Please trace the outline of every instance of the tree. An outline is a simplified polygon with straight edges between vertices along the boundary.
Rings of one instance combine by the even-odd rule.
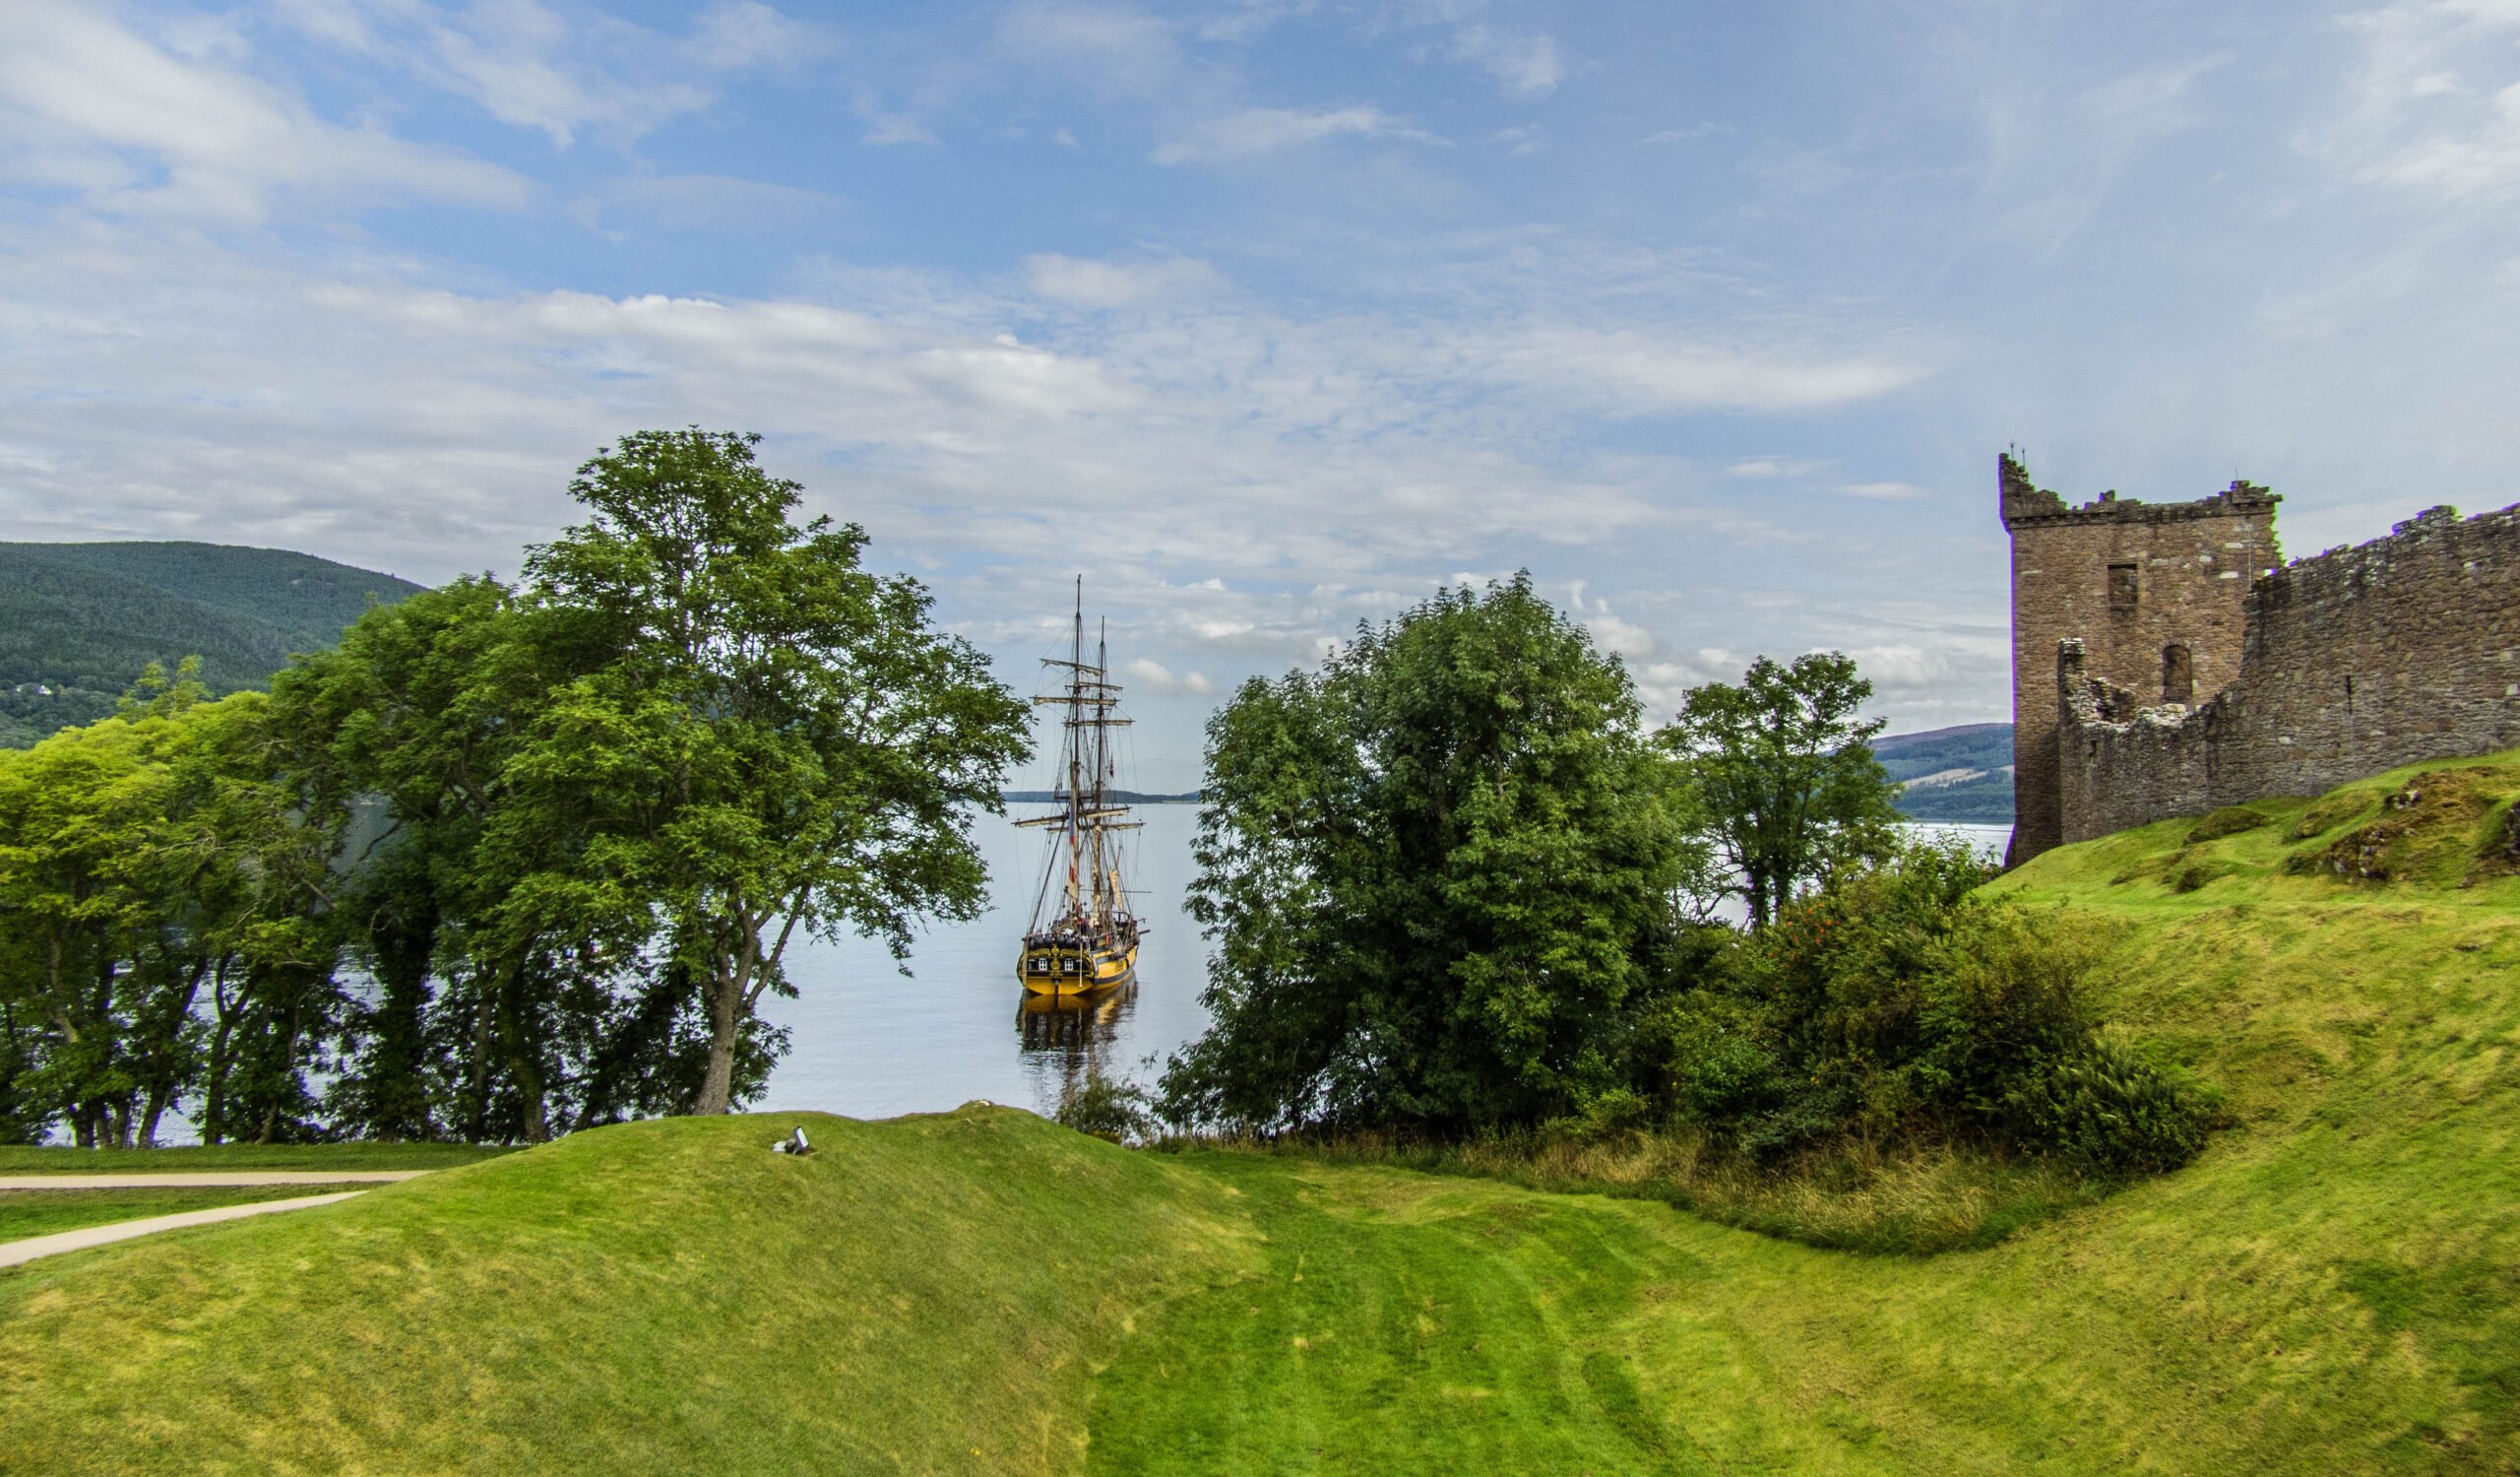
[[[1441,1132],[1560,1114],[1612,1081],[1606,1046],[1642,975],[1637,959],[1664,926],[1679,842],[1626,673],[1518,578],[1484,593],[1447,592],[1359,636],[1319,673],[1247,682],[1211,721],[1192,910],[1217,944],[1205,998],[1216,1024],[1167,1065],[1163,1110],[1171,1121],[1272,1129],[1308,1124],[1403,1124]]]
[[[23,1123],[66,1116],[80,1144],[147,1144],[181,1094],[206,1086],[205,1129],[214,1138],[242,1122],[263,1139],[300,1133],[310,1103],[304,1083],[339,1003],[324,928],[336,836],[298,809],[278,776],[266,698],[251,692],[209,703],[189,660],[172,679],[154,666],[115,717],[62,732],[0,763],[0,1009],[12,1037],[8,1117]],[[31,1054],[22,1031],[29,1020],[42,1021],[46,1039]],[[215,1009],[207,1030],[196,1009],[207,983]]]
[[[1873,689],[1843,653],[1798,656],[1789,667],[1762,656],[1749,669],[1740,687],[1716,682],[1688,690],[1674,722],[1656,740],[1683,758],[1686,787],[1700,826],[1734,874],[1725,890],[1745,900],[1752,928],[1763,928],[1801,886],[1852,861],[1889,855],[1900,816],[1891,803],[1899,792],[1868,746],[1884,722],[1855,720]]]
[[[570,489],[595,515],[530,554],[526,600],[560,645],[601,653],[592,669],[553,690],[510,768],[513,801],[491,817],[494,855],[519,859],[493,922],[513,941],[565,915],[623,931],[642,922],[659,931],[665,967],[688,972],[708,1022],[709,1053],[695,1112],[724,1113],[759,998],[784,984],[783,959],[796,932],[879,934],[903,954],[915,917],[975,918],[984,897],[984,869],[968,831],[972,808],[999,811],[1004,773],[1029,754],[1030,714],[970,644],[929,626],[930,596],[914,580],[860,570],[865,535],[856,525],[790,521],[802,488],[754,465],[755,436],[687,431],[635,433],[583,467]],[[548,841],[582,828],[583,842],[555,849]]]

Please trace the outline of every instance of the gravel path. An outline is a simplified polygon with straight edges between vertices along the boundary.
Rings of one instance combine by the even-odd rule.
[[[0,1267],[15,1265],[43,1256],[94,1247],[154,1233],[257,1215],[336,1203],[365,1192],[351,1191],[260,1202],[119,1222],[0,1244]],[[188,1184],[191,1177],[123,1177],[124,1181],[155,1178]],[[337,1183],[342,1177],[329,1177]]]
[[[323,1171],[235,1171],[188,1173],[85,1175],[0,1175],[0,1190],[38,1189],[99,1189],[158,1188],[207,1188],[363,1183],[398,1183],[435,1171],[356,1172]]]

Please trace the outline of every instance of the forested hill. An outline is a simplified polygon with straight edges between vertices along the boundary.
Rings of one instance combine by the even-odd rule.
[[[217,694],[263,686],[292,652],[326,648],[375,600],[391,604],[422,588],[409,581],[292,551],[192,543],[132,542],[77,544],[0,543],[0,746],[24,747],[62,727],[105,717],[151,660],[172,667],[188,654],[202,657],[204,679]]]
[[[1897,803],[1904,813],[1921,820],[2003,824],[2014,820],[2012,755],[2013,725],[1992,723],[1962,726],[1916,734],[1887,737],[1874,741],[1875,754],[1891,775],[1909,787]]]

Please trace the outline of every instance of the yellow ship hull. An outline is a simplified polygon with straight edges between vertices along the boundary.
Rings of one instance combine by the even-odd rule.
[[[1026,990],[1033,995],[1081,995],[1116,986],[1133,977],[1137,947],[1133,945],[1087,948],[1059,947],[1028,947],[1019,959],[1017,975]]]

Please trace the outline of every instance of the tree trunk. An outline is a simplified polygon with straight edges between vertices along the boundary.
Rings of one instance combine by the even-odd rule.
[[[694,1113],[703,1117],[727,1114],[730,1105],[732,1061],[738,1037],[737,1005],[741,984],[737,981],[714,972],[706,987],[712,1033],[707,1071]]]
[[[136,1138],[136,1148],[155,1148],[158,1126],[169,1102],[170,1092],[162,1089],[152,1089]]]
[[[206,1144],[217,1146],[224,1137],[225,1089],[228,1066],[227,1057],[233,1022],[226,985],[230,958],[221,958],[213,968],[214,1029],[206,1075],[203,1136]]]

